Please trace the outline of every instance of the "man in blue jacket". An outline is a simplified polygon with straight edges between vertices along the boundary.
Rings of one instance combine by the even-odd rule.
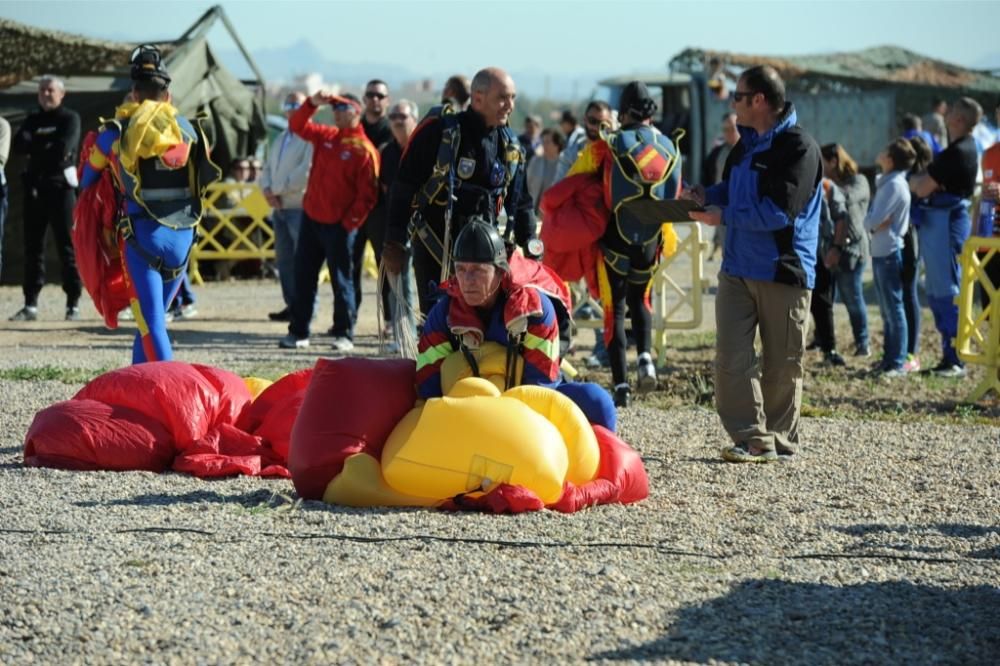
[[[716,301],[717,346],[715,378],[715,395],[718,414],[735,445],[723,449],[722,457],[729,462],[769,462],[793,453],[799,439],[798,426],[801,403],[804,342],[815,272],[815,262],[822,193],[822,163],[819,145],[799,127],[793,105],[785,101],[784,83],[772,67],[760,66],[746,70],[739,79],[731,101],[742,136],[726,162],[722,182],[705,190],[688,191],[687,195],[707,205],[704,212],[691,212],[691,218],[712,226],[726,224],[727,233]],[[762,359],[757,358],[753,341],[758,330],[762,341]]]

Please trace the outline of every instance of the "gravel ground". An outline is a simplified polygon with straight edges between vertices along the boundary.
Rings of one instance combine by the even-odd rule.
[[[910,663],[995,664],[1000,654],[1000,428],[805,418],[803,452],[792,461],[766,466],[727,465],[716,460],[724,435],[713,411],[692,407],[663,411],[639,406],[621,414],[621,435],[643,454],[650,474],[651,498],[637,505],[602,507],[568,516],[550,512],[510,517],[413,510],[356,510],[299,501],[288,481],[239,478],[207,482],[176,474],[67,472],[22,467],[21,440],[36,410],[71,396],[82,384],[0,379],[7,401],[0,422],[0,663],[523,663],[642,660],[708,663]],[[274,283],[213,284],[198,289],[200,316],[174,327],[178,358],[262,375],[308,365],[328,348],[328,338],[316,337],[312,349],[285,353],[275,347],[284,327],[260,319],[279,304]],[[77,368],[93,371],[121,366],[128,361],[128,332],[105,332],[88,302],[84,322],[61,322],[62,296],[51,286],[43,293],[42,322],[0,325],[0,369]],[[371,283],[357,350],[375,353]],[[0,315],[19,307],[19,289],[0,287]],[[317,320],[328,327],[328,302]]]

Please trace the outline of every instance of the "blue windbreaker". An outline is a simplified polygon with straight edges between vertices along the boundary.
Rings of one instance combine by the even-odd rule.
[[[819,145],[796,125],[796,113],[791,103],[787,102],[778,122],[772,129],[761,135],[751,128],[740,126],[741,139],[727,159],[722,182],[706,190],[706,202],[723,208],[722,222],[728,227],[721,271],[731,276],[786,284],[812,289],[815,281],[815,268],[822,195],[822,163]]]

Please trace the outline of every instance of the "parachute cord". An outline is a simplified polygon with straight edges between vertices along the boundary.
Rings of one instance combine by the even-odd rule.
[[[403,280],[409,279],[408,275],[401,274],[393,275],[389,274],[384,265],[380,264],[378,269],[377,288],[377,321],[379,346],[383,351],[388,341],[384,333],[386,314],[383,309],[383,302],[381,297],[384,285],[388,285],[391,295],[390,306],[393,311],[389,312],[393,336],[399,348],[399,357],[415,360],[418,354],[418,342],[415,330],[415,324],[423,324],[423,317],[404,299],[403,286]]]

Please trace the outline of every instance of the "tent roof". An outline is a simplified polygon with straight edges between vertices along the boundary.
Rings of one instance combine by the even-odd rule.
[[[939,88],[966,89],[972,92],[989,93],[1000,93],[1000,79],[989,72],[969,69],[894,46],[879,46],[853,52],[781,57],[702,50],[690,48],[680,52],[671,62],[684,68],[716,58],[728,65],[742,68],[765,64],[773,66],[786,81],[826,79],[836,79],[869,88],[874,84],[908,84]]]

